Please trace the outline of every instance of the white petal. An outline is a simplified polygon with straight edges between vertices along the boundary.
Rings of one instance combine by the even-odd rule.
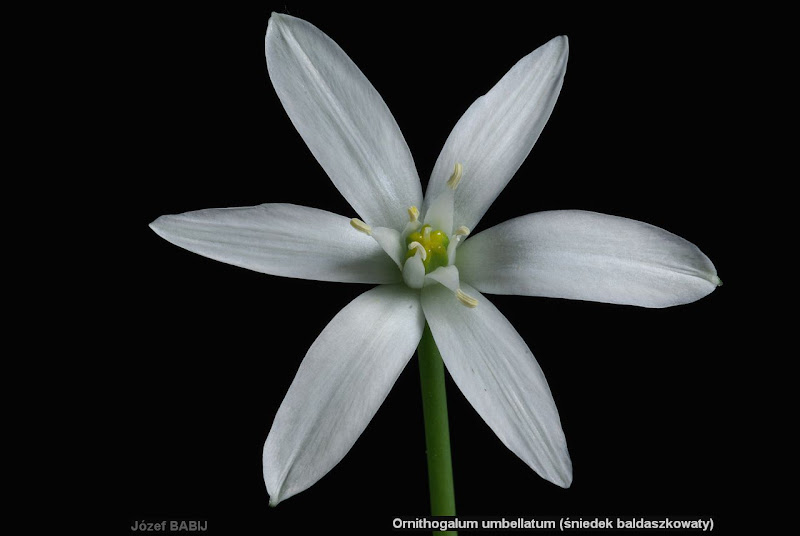
[[[395,120],[380,95],[360,70],[337,44],[313,25],[294,17],[273,13],[268,24],[265,47],[269,75],[275,89],[293,124],[337,188],[360,216],[371,226],[401,229],[407,220],[407,207],[419,205],[422,199],[421,186],[410,151]]]
[[[695,301],[709,294],[720,282],[713,264],[694,244],[655,226],[633,220],[586,211],[566,210],[534,213],[507,221],[471,237],[460,247],[457,262],[462,279],[486,293],[553,297],[652,307],[666,307]]]
[[[417,289],[422,288],[425,282],[425,268],[420,254],[416,253],[415,255],[407,259],[405,262],[402,274],[404,282],[411,288]]]
[[[447,140],[434,167],[425,195],[426,205],[447,188],[446,183],[456,162],[463,164],[463,177],[455,194],[455,225],[464,225],[471,229],[475,227],[489,207],[513,176],[528,155],[551,114],[560,91],[566,69],[568,53],[568,40],[564,35],[553,39],[523,58],[485,95],[475,101],[457,123]]]
[[[395,229],[382,227],[376,227],[371,229],[371,236],[389,256],[396,264],[402,271],[406,251],[404,247],[400,232]]]
[[[441,266],[425,276],[426,284],[429,284],[429,281],[438,283],[444,286],[453,292],[456,292],[460,287],[459,271],[456,266],[452,265],[448,266]]]
[[[219,261],[263,273],[281,276],[325,281],[371,283],[393,283],[401,280],[398,268],[374,240],[352,228],[348,218],[318,209],[288,204],[265,204],[251,207],[208,209],[160,217],[149,225],[159,235],[170,242],[188,250]]]
[[[455,299],[451,291],[440,285],[425,287],[422,292],[422,303],[425,316],[449,373],[466,398],[506,446],[542,477],[562,487],[568,487],[572,480],[572,466],[555,404],[543,373],[527,345],[507,319],[483,296],[469,286],[462,283],[464,290],[480,302],[475,309],[465,307]]]
[[[360,295],[335,316],[309,349],[277,413],[265,444],[263,455],[264,478],[272,506],[310,487],[335,466],[347,453],[375,414],[413,353],[421,337],[424,324],[418,293],[401,285],[377,287]]]
[[[425,214],[424,223],[431,225],[433,230],[441,230],[449,237],[453,231],[454,207],[454,196],[455,192],[447,187],[445,190],[437,194],[436,198],[430,203]]]

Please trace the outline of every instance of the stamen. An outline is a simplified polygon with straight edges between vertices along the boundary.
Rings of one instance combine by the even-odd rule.
[[[456,163],[454,167],[454,171],[450,178],[448,179],[447,184],[450,189],[455,191],[462,177],[462,166],[460,163]]]
[[[416,241],[412,241],[408,246],[408,250],[415,249],[417,250],[417,252],[421,253],[421,261],[425,261],[427,257],[427,253],[424,246],[420,243]]]
[[[419,210],[416,206],[412,206],[408,208],[408,211],[410,222],[414,222],[418,221],[419,214]]]
[[[455,263],[456,257],[456,249],[466,236],[470,235],[470,230],[465,226],[458,227],[450,238],[450,242],[447,248],[448,264],[451,265]]]
[[[371,236],[372,231],[371,227],[361,220],[357,218],[350,219],[351,226],[357,230],[367,235]]]
[[[456,296],[461,303],[466,306],[470,308],[475,308],[479,304],[478,300],[464,293],[460,288],[456,290]]]

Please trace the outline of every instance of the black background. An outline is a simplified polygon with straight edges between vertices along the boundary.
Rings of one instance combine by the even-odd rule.
[[[448,386],[457,508],[460,515],[529,517],[712,516],[719,532],[740,524],[746,512],[733,509],[748,489],[740,460],[746,447],[738,421],[750,408],[731,380],[735,358],[730,328],[740,280],[734,246],[735,211],[723,162],[730,163],[740,98],[737,82],[753,34],[722,13],[664,8],[518,9],[497,2],[474,9],[407,3],[393,7],[312,7],[296,3],[242,7],[132,7],[120,19],[127,72],[118,82],[125,109],[124,158],[115,164],[128,188],[133,250],[122,266],[133,274],[126,281],[119,342],[128,351],[115,378],[123,402],[117,416],[126,434],[110,477],[119,487],[120,526],[136,521],[207,520],[209,534],[283,534],[302,526],[322,534],[361,520],[362,532],[390,532],[392,517],[428,515],[427,481],[417,362],[413,358],[367,429],[344,460],[313,487],[271,509],[261,474],[261,450],[274,416],[304,354],[328,321],[367,286],[315,282],[266,276],[208,260],[165,242],[146,226],[159,215],[205,208],[289,202],[356,216],[325,175],[289,121],[268,79],[262,41],[271,10],[306,18],[339,43],[380,92],[400,125],[425,185],[442,144],[461,114],[520,58],[558,34],[570,37],[570,56],[564,86],[554,112],[530,156],[474,232],[519,215],[550,209],[585,209],[647,221],[693,241],[713,260],[725,285],[696,303],[660,310],[530,297],[490,297],[525,339],[544,370],[559,409],[574,467],[574,485],[565,491],[541,479],[501,444],[451,382]]]

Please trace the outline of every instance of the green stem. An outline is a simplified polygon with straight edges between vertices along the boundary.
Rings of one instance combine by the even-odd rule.
[[[431,507],[431,516],[455,516],[455,504],[445,383],[444,364],[428,325],[426,324],[418,349],[426,443]],[[457,535],[455,531],[438,532],[434,535]]]

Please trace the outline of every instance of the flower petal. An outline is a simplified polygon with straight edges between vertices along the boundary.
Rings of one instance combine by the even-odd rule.
[[[444,286],[453,292],[456,292],[460,287],[460,283],[459,272],[456,266],[452,265],[447,266],[442,266],[437,268],[433,271],[425,276],[426,284],[433,284],[434,281]]]
[[[430,202],[426,211],[424,222],[432,227],[433,230],[440,230],[449,236],[453,233],[454,205],[454,196],[455,192],[449,188],[447,188],[438,194],[435,199]]]
[[[405,284],[411,288],[418,289],[422,288],[425,282],[425,268],[420,255],[418,251],[414,256],[408,258],[405,262],[402,275]]]
[[[405,258],[405,248],[403,248],[403,240],[400,232],[393,228],[375,227],[371,230],[371,236],[394,262],[401,271]]]
[[[222,262],[272,275],[324,281],[370,283],[392,283],[401,281],[401,274],[397,267],[375,241],[351,227],[347,218],[322,210],[288,204],[264,204],[252,207],[207,209],[160,217],[149,225],[160,236],[172,243],[193,252]]]
[[[406,208],[420,205],[422,198],[421,186],[411,154],[396,121],[378,92],[359,69],[339,46],[319,29],[305,21],[291,16],[273,13],[268,26],[265,45],[268,71],[275,90],[293,124],[337,188],[359,215],[371,226],[402,229],[407,220]]]
[[[560,91],[567,65],[568,41],[565,35],[553,39],[523,58],[485,95],[476,100],[457,123],[444,145],[433,170],[425,195],[426,205],[434,200],[438,194],[447,188],[446,182],[456,162],[463,165],[463,178],[455,194],[455,224],[474,229],[491,204],[505,187],[528,155],[551,114]]]
[[[462,287],[479,302],[475,309],[465,307],[454,298],[451,291],[440,285],[426,286],[422,292],[422,304],[425,316],[449,373],[466,398],[506,446],[542,477],[562,487],[569,487],[572,480],[572,467],[556,406],[542,371],[526,344],[511,324],[487,299],[472,288],[462,283]]]
[[[669,232],[649,224],[625,218],[578,210],[561,210],[535,213],[513,219],[486,230],[468,239],[459,249],[457,263],[461,277],[480,290],[487,293],[553,297],[660,308],[692,302],[706,296],[720,284],[714,265],[695,245]]]
[[[325,328],[309,349],[277,413],[264,447],[263,464],[265,482],[273,505],[310,487],[335,466],[347,453],[375,414],[412,355],[422,335],[424,320],[417,292],[400,285],[377,287],[362,294],[340,311]]]

